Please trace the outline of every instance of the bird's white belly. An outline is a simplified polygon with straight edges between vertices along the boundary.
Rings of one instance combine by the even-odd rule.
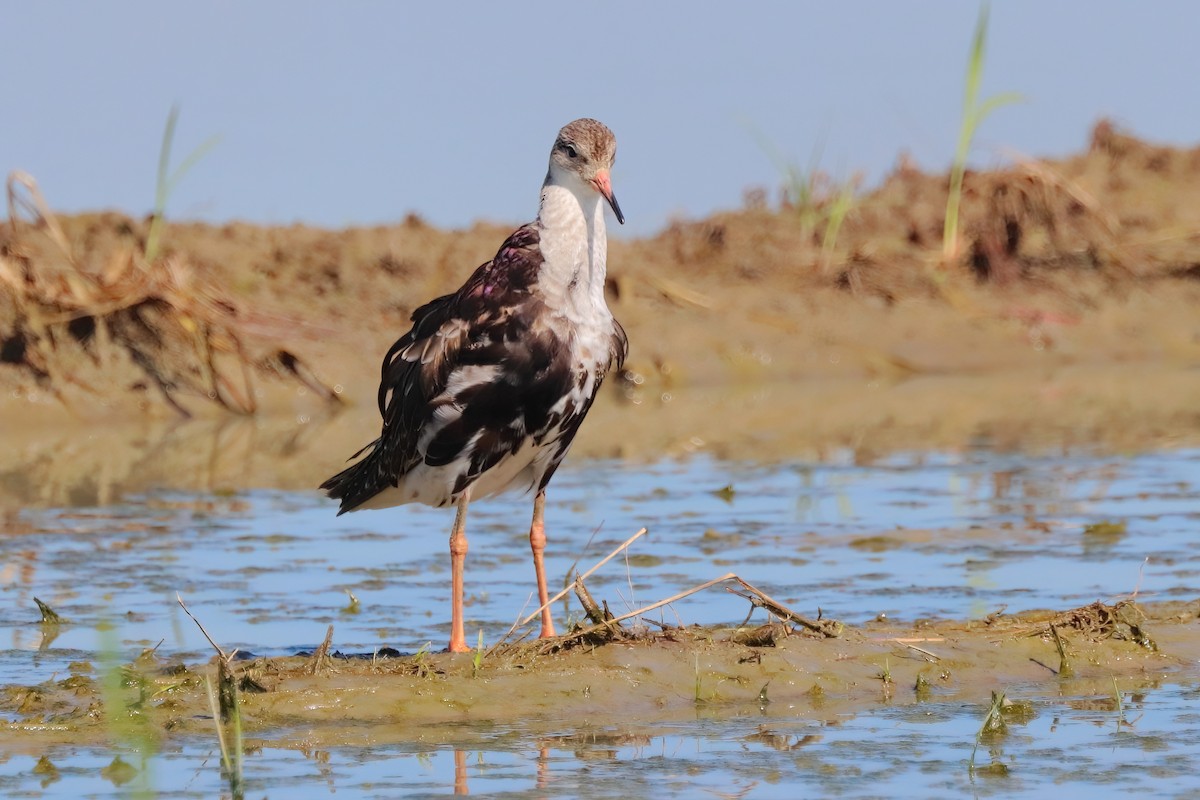
[[[597,387],[597,379],[609,365],[612,332],[611,315],[608,319],[592,320],[590,324],[574,326],[571,357],[577,370],[585,376],[549,410],[560,416],[558,427],[547,431],[527,431],[525,441],[515,452],[504,457],[472,482],[470,490],[472,500],[481,499],[509,490],[528,491],[538,486],[557,453],[562,426],[567,421],[561,418],[568,407],[576,414],[587,406]],[[439,507],[452,504],[455,499],[453,492],[461,477],[469,471],[474,448],[468,445],[460,456],[448,464],[437,466],[419,463],[401,477],[399,485],[385,489],[360,505],[357,509],[381,509],[412,503],[418,503]],[[451,406],[442,406],[437,424],[423,434],[423,444],[427,447],[441,427],[456,419],[460,411]],[[490,372],[482,378],[494,378]]]
[[[356,510],[388,508],[411,503],[419,503],[434,506],[445,506],[454,502],[453,491],[460,476],[469,469],[470,459],[464,457],[442,466],[431,466],[421,463],[405,474],[398,486],[387,488],[360,505]],[[528,491],[539,482],[544,469],[543,460],[537,458],[540,453],[548,453],[556,446],[553,442],[537,445],[528,439],[516,452],[503,458],[471,484],[471,499],[478,499],[494,495],[510,489]]]

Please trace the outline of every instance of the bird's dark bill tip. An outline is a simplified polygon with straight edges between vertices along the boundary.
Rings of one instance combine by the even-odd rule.
[[[610,194],[606,198],[618,221],[621,225],[625,223],[625,219],[614,194]]]

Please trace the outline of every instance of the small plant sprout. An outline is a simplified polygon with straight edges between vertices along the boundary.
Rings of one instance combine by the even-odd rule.
[[[1074,673],[1067,656],[1064,643],[1056,627],[1051,623],[1049,627],[1053,637],[1060,660],[1058,674],[1059,678],[1066,678],[1073,677]]]
[[[969,770],[975,772],[975,760],[978,748],[984,735],[989,732],[1002,733],[1007,729],[1002,713],[1005,697],[1003,692],[991,691],[991,701],[979,730],[976,735],[974,745],[969,762]]]
[[[856,192],[861,177],[856,175],[853,179],[839,185],[828,204],[828,212],[822,242],[820,261],[820,270],[825,273],[831,268],[838,237],[842,223],[855,206]]]
[[[823,139],[814,147],[807,168],[799,166],[791,161],[760,131],[750,125],[750,131],[768,157],[783,176],[786,201],[795,211],[799,219],[802,239],[811,240],[820,217],[823,175],[819,167],[823,150]]]
[[[180,110],[174,105],[169,112],[160,150],[157,174],[154,209],[143,255],[147,262],[153,262],[158,254],[167,200],[185,174],[216,146],[220,137],[210,137],[189,154],[173,173],[169,173],[171,149]]]
[[[429,672],[428,659],[432,646],[432,642],[426,642],[414,655],[412,660],[417,675],[423,678],[428,676]]]
[[[477,677],[481,669],[484,658],[485,651],[484,646],[484,634],[481,628],[478,634],[478,642],[472,658],[472,678]]]
[[[1018,93],[1008,92],[993,96],[980,102],[979,95],[985,51],[989,12],[989,5],[985,2],[981,7],[967,64],[963,106],[960,130],[950,178],[943,233],[943,266],[950,266],[959,256],[959,209],[967,158],[977,128],[990,113],[1000,107],[1021,101],[1022,97]]]
[[[894,683],[894,681],[890,671],[890,660],[885,657],[885,663],[883,668],[876,676],[886,687]]]
[[[1117,713],[1117,727],[1119,730],[1123,726],[1133,727],[1132,723],[1126,720],[1124,716],[1124,710],[1122,697],[1116,681],[1115,675],[1110,676],[1112,684],[1114,701],[1115,701],[1115,709]]]
[[[40,624],[45,625],[59,625],[62,621],[61,616],[51,607],[36,597],[32,598],[40,612]]]

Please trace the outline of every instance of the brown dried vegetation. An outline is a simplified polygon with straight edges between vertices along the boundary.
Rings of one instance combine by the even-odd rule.
[[[200,398],[245,415],[257,410],[254,373],[268,373],[298,381],[332,402],[337,395],[321,383],[303,361],[292,352],[265,339],[246,325],[247,314],[236,301],[196,271],[184,255],[172,254],[149,263],[141,255],[140,236],[133,226],[104,215],[85,223],[78,246],[87,255],[77,256],[77,247],[43,199],[32,177],[16,172],[8,180],[9,222],[0,229],[0,361],[25,373],[67,405],[73,389],[81,389],[96,398],[112,393],[114,385],[144,398],[153,391],[176,412],[188,417],[187,399]],[[32,221],[21,220],[21,209],[32,215]]]

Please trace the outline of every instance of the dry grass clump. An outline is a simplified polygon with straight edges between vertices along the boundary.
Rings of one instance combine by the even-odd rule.
[[[1012,170],[970,175],[965,195],[970,206],[967,228],[968,250],[967,261],[978,279],[1005,283],[1024,277],[1035,267],[1080,265],[1094,267],[1116,264],[1113,254],[1117,222],[1088,192],[1047,165],[1037,162],[1024,162]]]
[[[79,389],[98,397],[115,390],[156,391],[161,399],[176,412],[188,417],[187,398],[197,398],[241,415],[257,411],[255,374],[277,375],[301,383],[331,402],[338,396],[318,380],[303,361],[286,348],[261,335],[262,323],[249,327],[246,313],[235,301],[197,273],[186,258],[177,254],[148,260],[143,250],[126,243],[113,248],[99,266],[81,259],[30,175],[15,171],[7,181],[9,220],[0,230],[0,366],[21,371],[68,406],[70,390]]]

